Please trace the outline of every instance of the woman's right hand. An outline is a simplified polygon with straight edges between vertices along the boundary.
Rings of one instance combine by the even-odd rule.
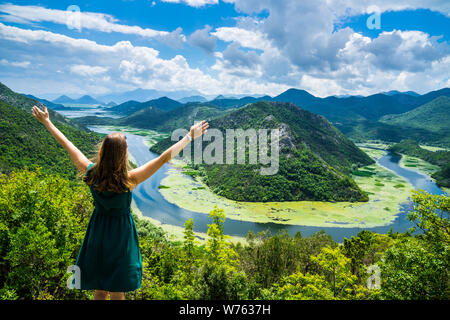
[[[193,140],[199,137],[205,133],[207,132],[207,128],[209,127],[209,123],[204,120],[202,121],[197,123],[192,126],[191,126],[189,134]]]

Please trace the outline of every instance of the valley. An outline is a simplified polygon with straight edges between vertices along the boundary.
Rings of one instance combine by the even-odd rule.
[[[196,167],[178,160],[172,160],[146,182],[133,194],[133,208],[142,217],[161,227],[176,238],[181,240],[184,221],[191,216],[195,221],[195,231],[198,239],[205,239],[208,220],[207,214],[217,205],[226,212],[225,232],[240,240],[249,230],[257,232],[269,229],[273,234],[285,228],[292,235],[299,231],[306,236],[323,229],[338,242],[365,229],[386,234],[390,228],[399,232],[405,232],[412,224],[404,218],[408,209],[411,190],[423,187],[420,181],[428,181],[425,190],[439,194],[449,189],[439,189],[429,177],[439,168],[421,159],[407,155],[394,159],[388,149],[393,145],[393,141],[367,140],[354,144],[338,131],[324,118],[290,104],[275,102],[254,101],[258,98],[247,99],[241,98],[211,103],[194,103],[178,104],[167,99],[154,99],[158,102],[169,102],[170,106],[163,112],[164,106],[154,107],[147,103],[142,109],[128,115],[122,105],[107,107],[91,104],[66,103],[63,109],[56,111],[74,122],[74,126],[85,126],[101,133],[121,131],[128,136],[130,162],[138,166],[157,156],[153,151],[161,152],[172,143],[168,138],[170,131],[204,117],[216,128],[249,127],[288,128],[280,142],[292,149],[285,155],[299,157],[293,150],[297,149],[308,161],[299,164],[300,170],[315,170],[311,163],[322,168],[320,178],[327,177],[327,181],[318,180],[311,185],[312,189],[300,184],[304,194],[309,194],[314,198],[287,198],[277,201],[252,191],[252,200],[240,199],[244,194],[218,194],[217,189],[225,176],[231,177],[236,174],[228,170],[217,177],[218,184],[214,184],[202,166]],[[331,188],[342,193],[340,198],[317,198],[310,192],[322,183],[320,197],[324,195],[323,188],[334,184],[332,171],[349,178],[343,188],[336,186]],[[445,148],[422,144],[423,150],[438,151]],[[293,182],[310,179],[313,175],[297,176]],[[420,175],[419,180],[410,180],[410,171]],[[293,168],[291,164],[286,167],[281,164],[282,173]],[[118,106],[121,114],[110,111]],[[222,170],[221,165],[215,165],[214,170]],[[242,176],[242,170],[238,169],[236,177]],[[240,106],[241,101],[254,103]],[[133,108],[140,108],[137,101]],[[330,175],[323,174],[330,169]],[[248,182],[253,185],[262,182]]]
[[[352,176],[360,188],[369,194],[369,202],[333,202],[311,201],[271,202],[245,202],[229,200],[214,193],[199,179],[183,173],[190,173],[193,169],[186,169],[186,163],[179,160],[173,160],[135,190],[133,197],[133,207],[140,216],[159,226],[175,239],[182,239],[183,222],[190,217],[195,220],[194,230],[198,239],[202,241],[206,238],[206,229],[209,222],[207,214],[216,205],[225,211],[227,218],[224,226],[226,234],[232,235],[234,241],[242,240],[249,230],[257,232],[269,229],[273,234],[285,228],[292,235],[299,231],[306,236],[323,229],[338,242],[365,229],[386,234],[392,227],[394,231],[405,232],[412,224],[405,219],[405,211],[408,207],[410,191],[416,187],[406,179],[379,163],[382,159],[395,166],[395,162],[389,160],[386,150],[374,149],[374,146],[386,146],[386,144],[377,144],[369,143],[365,145],[361,144],[357,146],[377,162],[359,169],[359,174]],[[116,126],[97,126],[90,128],[100,132],[121,131],[127,135],[130,153],[136,160],[139,165],[158,155],[144,150],[165,136],[155,131]]]

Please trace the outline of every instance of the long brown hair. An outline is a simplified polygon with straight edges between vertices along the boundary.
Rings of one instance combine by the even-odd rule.
[[[126,188],[130,188],[135,184],[128,178],[128,170],[132,169],[128,161],[127,146],[126,138],[121,132],[115,132],[106,136],[103,141],[96,156],[95,165],[82,180],[89,185],[93,185],[94,189],[100,192],[109,191],[119,193],[127,191]]]

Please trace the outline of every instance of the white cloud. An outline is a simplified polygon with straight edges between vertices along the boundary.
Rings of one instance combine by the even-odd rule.
[[[201,7],[210,4],[217,4],[220,2],[217,0],[161,0],[162,2],[173,3],[183,3],[189,6],[196,7]]]
[[[219,39],[226,42],[235,42],[239,43],[243,47],[252,48],[262,50],[266,50],[271,48],[271,44],[266,35],[259,31],[255,30],[249,30],[237,27],[221,27],[216,29],[216,31],[210,33]]]
[[[49,22],[66,25],[72,29],[87,29],[99,31],[107,33],[115,32],[125,34],[131,34],[158,40],[176,48],[181,47],[187,38],[182,34],[182,29],[178,28],[172,32],[155,30],[148,28],[142,28],[138,26],[130,26],[117,23],[117,19],[110,15],[102,13],[84,12],[83,11],[77,12],[66,10],[49,9],[38,6],[22,6],[11,4],[1,4],[0,11],[7,14],[0,16],[3,20],[15,22],[20,21],[21,23],[28,22]]]
[[[98,66],[80,65],[74,65],[69,68],[71,72],[79,75],[84,76],[90,77],[102,74],[107,72],[109,68],[105,67]]]
[[[190,44],[201,48],[217,61],[212,67],[192,68],[193,63],[178,53],[171,58],[161,58],[159,51],[149,47],[135,46],[129,41],[121,41],[111,45],[103,45],[89,39],[77,39],[44,30],[28,30],[0,24],[0,39],[14,41],[23,52],[29,52],[33,48],[33,58],[26,54],[20,55],[11,59],[12,55],[4,56],[8,60],[29,61],[34,65],[39,61],[51,73],[50,62],[62,69],[60,81],[73,81],[80,88],[107,92],[121,88],[132,89],[138,87],[165,90],[197,90],[205,94],[232,93],[258,93],[275,95],[290,87],[300,87],[320,96],[339,94],[367,94],[394,89],[401,90],[412,90],[422,93],[449,85],[450,51],[448,43],[421,31],[413,30],[397,30],[381,33],[375,38],[369,38],[349,28],[338,28],[347,17],[364,13],[370,5],[376,5],[381,11],[423,8],[428,8],[448,15],[450,2],[435,0],[424,1],[350,0],[322,0],[308,1],[286,0],[230,0],[243,15],[234,19],[237,25],[217,28],[206,26],[193,32],[189,37]],[[99,13],[84,13],[82,27],[100,31],[139,35],[168,43],[174,47],[186,41],[181,28],[169,32],[122,25],[112,16]],[[2,18],[33,22],[48,21],[64,24],[64,11],[31,6],[0,5],[8,11]],[[172,0],[196,7],[212,4],[219,1],[192,1]],[[69,72],[86,75],[85,80],[62,78]],[[83,66],[73,71],[70,66]],[[254,15],[261,12],[265,15]]]
[[[189,43],[192,45],[197,46],[202,49],[209,53],[212,53],[216,46],[216,37],[211,35],[210,36],[211,26],[207,25],[202,29],[199,29],[192,33],[189,38]]]
[[[133,45],[128,41],[122,41],[112,45],[99,44],[92,40],[72,38],[64,35],[42,30],[29,30],[5,25],[0,22],[0,40],[7,40],[15,42],[18,51],[22,51],[26,54],[32,49],[34,59],[42,63],[39,74],[32,76],[41,77],[42,86],[47,80],[53,84],[52,90],[59,91],[56,79],[60,79],[62,88],[67,88],[67,82],[71,82],[78,89],[78,93],[87,91],[101,93],[109,92],[140,87],[146,89],[153,89],[166,91],[189,90],[196,90],[203,94],[215,94],[219,92],[231,94],[254,93],[280,93],[286,86],[254,79],[244,79],[222,72],[215,77],[197,68],[192,68],[183,55],[176,55],[170,59],[164,59],[159,56],[159,52],[153,48]],[[89,77],[93,77],[94,81],[85,81],[83,77],[67,77],[67,72],[58,73],[55,69],[56,64],[67,71]],[[71,91],[77,91],[74,87]]]
[[[23,68],[27,68],[30,64],[30,62],[28,61],[9,61],[5,59],[1,59],[0,61],[0,65],[7,66],[18,67]]]

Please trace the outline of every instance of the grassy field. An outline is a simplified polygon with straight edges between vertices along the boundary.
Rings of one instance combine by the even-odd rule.
[[[419,158],[410,156],[403,154],[402,153],[402,157],[399,163],[399,165],[405,168],[412,169],[416,170],[417,171],[422,174],[429,175],[441,169],[437,166],[423,160]]]
[[[193,179],[182,173],[185,164],[179,162],[172,163],[173,167],[169,171],[168,176],[162,180],[161,184],[169,188],[158,189],[167,200],[179,206],[197,212],[208,213],[215,205],[224,209],[228,218],[239,220],[264,223],[269,222],[309,226],[330,227],[371,227],[387,225],[394,221],[399,210],[399,205],[407,200],[413,187],[409,182],[390,171],[376,164],[360,168],[359,171],[367,173],[363,176],[355,175],[354,179],[361,188],[369,194],[369,202],[340,202],[334,203],[328,202],[306,201],[282,202],[241,202],[230,200],[212,193],[202,181]],[[384,155],[384,151],[369,149],[362,149],[375,158]]]
[[[434,151],[447,151],[450,149],[440,147],[436,147],[423,145],[418,145],[422,148],[430,151],[436,152]]]

